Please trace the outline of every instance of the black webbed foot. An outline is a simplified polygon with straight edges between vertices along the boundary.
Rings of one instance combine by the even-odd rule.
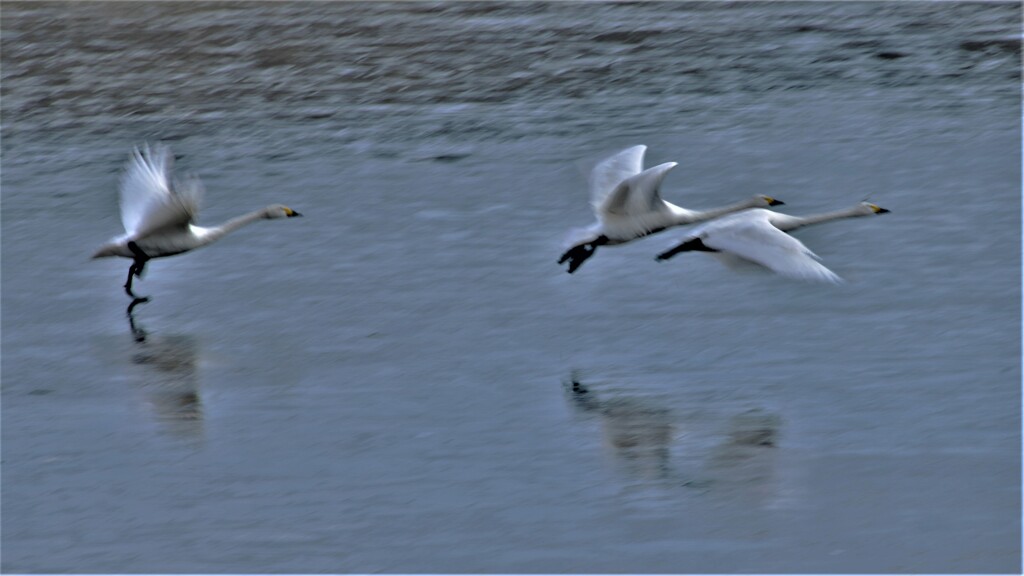
[[[577,270],[584,262],[593,255],[596,249],[592,244],[589,243],[576,246],[564,253],[558,261],[559,265],[568,261],[568,267],[567,272],[571,274]]]
[[[558,260],[558,264],[562,264],[568,261],[568,267],[567,272],[571,274],[577,270],[580,266],[596,252],[597,247],[608,243],[608,238],[602,235],[590,242],[579,244],[566,251]]]

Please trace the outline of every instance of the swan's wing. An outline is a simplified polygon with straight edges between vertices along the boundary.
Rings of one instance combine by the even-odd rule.
[[[172,194],[176,195],[177,199],[181,204],[183,209],[189,214],[189,222],[196,220],[205,192],[205,188],[197,175],[193,174],[187,174],[184,179],[175,179]]]
[[[142,237],[167,228],[185,228],[196,216],[203,190],[197,178],[190,178],[180,184],[181,189],[171,188],[170,175],[173,164],[173,156],[167,148],[158,146],[154,149],[145,146],[134,151],[121,180],[120,190],[122,222],[129,237],[135,238]]]
[[[841,281],[839,277],[817,261],[818,257],[797,239],[774,227],[763,215],[751,214],[746,218],[733,218],[725,222],[712,222],[701,229],[700,237],[704,245],[710,248],[739,256],[762,265],[779,274],[797,279],[837,283]]]
[[[638,145],[629,148],[599,162],[591,171],[589,181],[592,206],[597,210],[604,203],[606,198],[627,178],[638,174],[642,171],[643,161],[646,146]]]
[[[661,200],[659,188],[662,182],[669,171],[678,164],[674,162],[668,162],[648,169],[621,182],[604,201],[599,208],[599,214],[610,214],[620,216],[638,216],[646,213],[662,211],[665,203]]]

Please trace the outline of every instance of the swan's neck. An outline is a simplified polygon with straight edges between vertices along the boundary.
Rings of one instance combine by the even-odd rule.
[[[779,222],[773,222],[780,230],[789,231],[799,228],[845,218],[857,217],[867,215],[859,205],[846,209],[814,215],[799,217],[791,216],[783,221]]]
[[[201,245],[204,245],[219,239],[229,233],[258,220],[265,218],[266,209],[261,209],[231,219],[216,227],[199,229],[203,232],[199,234]]]
[[[753,198],[745,201],[718,208],[700,211],[689,210],[673,205],[671,205],[675,218],[677,224],[690,224],[714,219],[729,214],[737,212],[757,206],[763,205],[763,201],[757,198]]]

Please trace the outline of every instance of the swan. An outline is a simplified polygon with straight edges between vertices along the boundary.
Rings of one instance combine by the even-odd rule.
[[[597,246],[622,244],[676,226],[697,223],[749,208],[780,205],[785,203],[768,196],[758,195],[743,202],[716,209],[701,211],[688,210],[660,199],[659,188],[666,175],[678,163],[668,162],[643,170],[643,157],[647,146],[637,145],[626,149],[598,163],[591,172],[589,180],[592,206],[598,220],[589,227],[575,230],[571,235],[568,248],[558,260],[558,264],[568,263],[567,272],[571,274],[596,252]]]
[[[850,208],[822,214],[801,217],[789,215],[763,209],[754,209],[727,216],[707,223],[695,229],[673,248],[657,255],[656,260],[661,261],[669,259],[683,251],[700,251],[720,253],[758,264],[782,275],[797,279],[838,283],[842,279],[818,262],[818,257],[801,242],[787,233],[802,227],[840,219],[884,214],[890,211],[868,202],[862,202]]]
[[[258,220],[301,216],[301,214],[283,205],[276,204],[229,220],[219,226],[203,227],[194,224],[204,191],[201,181],[194,176],[172,182],[171,175],[173,156],[168,148],[159,145],[151,149],[147,144],[141,149],[135,148],[127,164],[120,183],[120,209],[122,222],[126,233],[101,246],[91,258],[98,258],[119,256],[133,259],[124,289],[133,300],[128,309],[129,315],[136,304],[148,301],[147,297],[137,297],[132,291],[133,277],[141,277],[146,263],[151,259],[175,255],[204,246],[243,226]]]

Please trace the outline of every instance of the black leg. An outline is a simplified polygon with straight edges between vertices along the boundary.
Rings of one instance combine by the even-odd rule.
[[[128,248],[131,250],[135,257],[132,265],[130,266],[126,283],[124,286],[127,294],[131,297],[138,300],[139,298],[133,293],[131,289],[133,277],[137,277],[141,278],[145,265],[149,258],[137,245],[134,241],[127,243]]]
[[[124,286],[126,292],[130,297],[134,298],[136,297],[131,288],[134,277],[140,275],[140,272],[143,266],[137,261],[132,263],[129,269],[126,283]]]
[[[661,253],[656,256],[656,261],[661,261],[669,259],[679,253],[687,251],[695,251],[716,252],[717,250],[712,249],[703,244],[702,240],[699,238],[693,238],[667,251]]]

